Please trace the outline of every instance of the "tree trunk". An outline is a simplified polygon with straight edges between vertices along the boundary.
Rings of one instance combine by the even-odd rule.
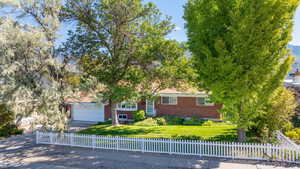
[[[114,102],[110,100],[111,113],[112,121],[112,125],[115,126],[119,125],[118,117],[117,112],[117,103]]]
[[[240,124],[244,124],[244,121],[246,121],[245,118],[248,118],[244,116],[244,111],[243,113],[244,109],[243,104],[244,104],[244,100],[241,100],[240,105],[240,109],[239,116],[240,118],[238,123],[239,123],[237,131],[238,137],[238,142],[246,142],[246,133],[245,128]]]
[[[245,129],[241,128],[239,128],[237,132],[238,132],[238,141],[241,142],[245,142],[246,140],[246,133]]]

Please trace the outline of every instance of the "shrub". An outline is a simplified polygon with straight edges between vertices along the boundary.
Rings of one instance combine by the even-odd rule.
[[[212,137],[211,137],[206,140],[211,141],[220,141],[225,142],[223,141],[230,142],[236,142],[237,140],[237,136],[234,134],[222,134],[224,135],[219,135]],[[249,141],[251,140],[247,140],[247,142]]]
[[[133,117],[134,121],[137,121],[135,122],[140,121],[146,119],[146,114],[144,110],[138,110],[133,112]]]
[[[295,129],[285,132],[285,135],[294,140],[300,140],[300,128],[295,128]]]
[[[172,135],[172,139],[185,140],[204,140],[203,137],[194,135],[181,135],[175,134],[177,135]]]
[[[158,124],[156,119],[152,118],[149,118],[145,119],[145,120],[134,123],[135,125],[140,126],[157,126]]]
[[[279,87],[272,93],[269,99],[265,101],[261,107],[259,111],[260,111],[260,115],[252,121],[254,122],[249,131],[250,132],[254,135],[258,136],[262,138],[268,138],[273,136],[275,130],[281,130],[284,132],[289,130],[292,128],[292,124],[290,120],[291,120],[295,113],[295,109],[297,105],[295,99],[293,92],[289,91],[287,88],[283,87]]]
[[[214,122],[210,120],[205,121],[202,125],[203,126],[213,126],[214,124]]]
[[[300,127],[300,119],[298,118],[300,110],[300,109],[299,105],[296,109],[296,113],[297,112],[292,118],[291,122],[292,122],[294,127]]]
[[[11,135],[23,134],[23,130],[17,128],[17,127],[14,123],[14,118],[13,114],[5,104],[0,104],[0,137],[9,137]]]
[[[161,117],[158,117],[154,119],[156,120],[158,125],[167,125],[167,122],[165,118]]]
[[[183,121],[184,126],[185,125],[200,125],[205,121],[202,119],[197,117],[194,117],[186,119]]]
[[[178,125],[183,124],[183,121],[184,119],[180,117],[174,116],[165,116],[165,120],[167,121],[167,124],[174,125]]]
[[[194,123],[193,119],[189,118],[188,119],[184,119],[183,124],[184,125],[195,125],[195,121]]]
[[[2,127],[13,123],[14,119],[13,114],[5,104],[0,104],[0,127]]]
[[[0,128],[0,136],[3,137],[8,137],[12,135],[16,135],[24,133],[23,132],[23,130],[22,129],[18,129],[16,125],[10,124],[8,125],[6,125]]]
[[[295,131],[287,131],[285,134],[285,135],[294,140],[296,140],[300,139],[300,138],[299,134]]]

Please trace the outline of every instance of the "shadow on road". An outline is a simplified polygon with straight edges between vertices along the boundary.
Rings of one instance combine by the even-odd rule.
[[[184,156],[163,154],[143,153],[107,150],[95,150],[87,148],[81,148],[64,146],[44,145],[35,145],[34,135],[27,135],[25,136],[18,136],[3,140],[0,140],[0,168],[23,168],[46,169],[77,169],[86,168],[121,169],[181,169],[193,168],[202,169],[215,169],[219,168],[236,169],[234,168],[243,169],[255,169],[259,166],[264,169],[274,168],[279,169],[278,167],[285,168],[298,168],[299,166],[282,163],[272,163],[256,161],[234,160],[207,158],[201,158],[197,156]]]

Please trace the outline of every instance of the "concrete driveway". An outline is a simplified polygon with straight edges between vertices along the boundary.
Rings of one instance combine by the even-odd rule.
[[[300,166],[281,163],[273,163],[253,161],[244,161],[200,158],[196,156],[178,156],[163,154],[141,153],[118,151],[98,150],[94,150],[86,148],[80,148],[63,146],[45,145],[35,145],[34,135],[24,135],[22,136],[16,136],[8,139],[0,140],[0,168],[9,169],[7,168],[50,169],[110,169],[187,169],[191,168],[208,169],[282,169],[286,168],[295,169],[299,169]]]

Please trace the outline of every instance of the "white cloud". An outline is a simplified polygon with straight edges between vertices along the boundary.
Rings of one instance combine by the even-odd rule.
[[[182,28],[178,26],[176,26],[174,30],[177,31],[183,30],[182,29]]]

